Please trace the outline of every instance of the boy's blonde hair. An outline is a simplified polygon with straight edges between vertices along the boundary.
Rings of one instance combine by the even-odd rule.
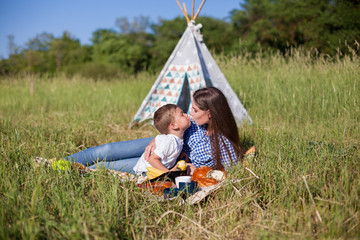
[[[167,104],[156,110],[156,111],[154,114],[154,119],[153,117],[154,125],[158,131],[162,134],[168,134],[169,130],[168,127],[169,129],[170,124],[174,121],[177,105],[173,104]]]

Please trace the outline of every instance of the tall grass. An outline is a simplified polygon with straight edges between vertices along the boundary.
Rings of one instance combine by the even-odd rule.
[[[171,202],[159,202],[152,196],[140,191],[132,182],[123,182],[102,172],[84,177],[76,173],[68,174],[45,168],[34,169],[31,160],[32,156],[53,157],[62,157],[86,148],[110,142],[153,136],[157,132],[150,126],[144,126],[129,130],[128,125],[157,76],[144,73],[132,78],[115,81],[91,81],[79,78],[68,79],[60,76],[55,78],[28,76],[9,79],[0,81],[0,138],[1,142],[0,177],[0,239],[33,239],[38,238],[61,239],[132,239],[159,239],[163,238],[200,239],[256,239],[260,238],[281,239],[306,239],[310,238],[329,239],[357,239],[360,234],[359,197],[360,123],[360,60],[356,55],[332,59],[320,55],[314,60],[311,55],[295,49],[287,56],[273,54],[267,58],[257,57],[249,59],[245,56],[228,58],[219,56],[217,62],[233,88],[240,98],[253,120],[253,125],[239,128],[240,135],[247,146],[255,145],[257,149],[256,159],[248,163],[250,168],[260,179],[256,178],[242,166],[234,167],[229,174],[231,178],[240,181],[229,182],[221,189],[202,203],[194,206],[180,205],[178,200]],[[31,82],[35,83],[32,96],[30,91]]]

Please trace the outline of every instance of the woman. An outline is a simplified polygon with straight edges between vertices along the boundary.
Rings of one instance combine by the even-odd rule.
[[[193,96],[193,100],[190,115],[192,120],[191,125],[184,134],[184,144],[183,148],[192,163],[191,167],[193,169],[205,165],[220,170],[224,169],[226,170],[234,163],[236,163],[241,153],[241,146],[236,122],[226,99],[222,92],[216,88],[212,87],[207,87],[196,91]],[[152,141],[151,144],[146,148],[146,154],[154,148]]]
[[[190,166],[192,170],[196,167],[207,165],[216,169],[223,169],[227,170],[232,164],[237,162],[241,152],[241,146],[238,131],[235,120],[225,97],[221,91],[213,87],[207,87],[196,91],[193,96],[192,108],[190,114],[192,121],[191,125],[186,131],[184,135],[184,144],[183,149],[189,158],[191,162]],[[66,157],[67,160],[74,161],[91,167],[96,168],[95,162],[100,161],[102,166],[115,170],[133,173],[132,168],[145,150],[145,158],[147,158],[156,147],[152,138],[141,139],[121,142],[111,143],[91,148]]]
[[[195,123],[190,126],[186,133],[185,139],[184,150],[188,155],[195,167],[206,165],[216,169],[228,168],[231,164],[236,162],[241,152],[241,146],[236,122],[225,97],[221,91],[210,86],[209,88],[201,89],[194,93],[192,107],[190,115]],[[198,142],[204,142],[201,144]]]

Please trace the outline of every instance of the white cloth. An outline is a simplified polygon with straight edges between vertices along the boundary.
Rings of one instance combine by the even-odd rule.
[[[161,134],[163,135],[157,135],[155,138],[156,149],[154,151],[155,154],[161,158],[161,163],[168,169],[172,168],[175,165],[176,161],[182,150],[183,144],[183,139],[180,138],[172,134],[166,134],[168,135]],[[151,167],[151,164],[147,162],[144,158],[144,152],[136,164],[133,169],[134,170],[136,174],[147,172],[147,167]]]

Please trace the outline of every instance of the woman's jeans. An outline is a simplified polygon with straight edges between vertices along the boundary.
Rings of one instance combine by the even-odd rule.
[[[69,156],[65,157],[65,159],[79,163],[89,167],[89,168],[94,169],[98,167],[103,167],[114,170],[132,173],[134,173],[133,168],[145,150],[146,147],[150,142],[153,138],[146,138],[127,141],[118,142],[110,143],[94,147],[89,148]]]

